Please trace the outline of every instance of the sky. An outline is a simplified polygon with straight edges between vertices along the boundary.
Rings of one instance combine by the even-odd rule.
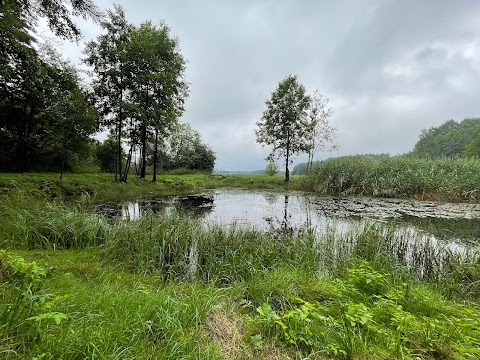
[[[327,1],[299,0],[169,0],[117,0],[125,10],[127,20],[136,25],[148,20],[158,25],[163,19],[171,30],[171,34],[179,39],[181,52],[188,62],[185,77],[190,86],[185,112],[180,121],[189,123],[202,134],[203,141],[210,145],[217,155],[216,168],[220,170],[263,170],[270,150],[256,143],[255,130],[270,97],[280,81],[292,74],[311,92],[317,90],[328,99],[333,112],[329,122],[337,128],[338,151],[316,153],[316,159],[353,154],[374,153],[400,154],[412,150],[422,129],[437,126],[450,119],[460,121],[468,117],[480,117],[480,0],[331,0]],[[77,44],[56,41],[64,56],[79,64],[85,41],[94,40],[103,30],[92,22],[77,20],[85,38]],[[102,10],[113,8],[113,1],[94,0]],[[305,161],[306,156],[296,156],[293,164]],[[45,31],[39,31],[41,36],[48,37]]]

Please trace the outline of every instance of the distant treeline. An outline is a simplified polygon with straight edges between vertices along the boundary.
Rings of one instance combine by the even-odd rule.
[[[459,123],[452,120],[446,122],[438,127],[433,127],[427,130],[423,130],[418,141],[412,151],[406,154],[397,156],[390,156],[386,154],[372,154],[345,156],[314,162],[312,172],[302,179],[302,188],[323,194],[336,195],[360,195],[390,197],[413,197],[423,199],[465,201],[471,200],[476,201],[480,200],[480,161],[478,157],[480,153],[480,119],[469,118]],[[304,175],[306,171],[306,163],[296,165],[293,171],[294,174]]]
[[[427,130],[423,129],[413,151],[408,154],[423,158],[427,157],[431,158],[442,157],[448,157],[450,158],[480,156],[480,118],[465,118],[462,122],[458,123],[453,120],[449,120],[438,127],[432,127]]]
[[[403,155],[415,158],[430,158],[428,159],[441,158],[480,157],[480,118],[467,118],[460,122],[452,120],[447,121],[440,126],[422,130],[419,139],[415,145],[413,150]],[[292,172],[295,175],[306,175],[307,163],[300,163],[295,166]],[[376,161],[382,160],[391,156],[387,153],[379,154],[367,154],[361,155]],[[313,172],[322,167],[325,163],[333,158],[328,158],[330,159],[313,162],[312,171]]]

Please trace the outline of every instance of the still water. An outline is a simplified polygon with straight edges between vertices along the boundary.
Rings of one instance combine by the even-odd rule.
[[[301,192],[279,192],[260,190],[217,189],[190,196],[172,196],[111,204],[101,204],[97,210],[113,219],[136,220],[148,213],[164,214],[176,211],[184,215],[227,226],[234,225],[255,228],[268,231],[279,231],[295,233],[307,229],[313,229],[319,234],[334,226],[337,232],[344,233],[358,227],[358,223],[391,223],[398,227],[398,231],[422,237],[431,242],[443,242],[456,251],[462,251],[466,247],[475,246],[480,243],[480,204],[462,204],[393,199],[385,199],[358,197],[341,198],[328,196],[322,196]]]

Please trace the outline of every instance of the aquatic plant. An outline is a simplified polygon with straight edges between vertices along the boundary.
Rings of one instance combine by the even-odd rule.
[[[424,159],[401,156],[385,158],[374,162],[370,157],[358,155],[334,158],[321,163],[312,174],[303,177],[300,187],[323,194],[346,195],[366,195],[388,197],[412,197],[422,199],[437,199],[463,201],[478,201],[480,197],[480,191],[478,187],[480,180],[480,160],[473,158],[466,158],[450,159],[446,158]]]

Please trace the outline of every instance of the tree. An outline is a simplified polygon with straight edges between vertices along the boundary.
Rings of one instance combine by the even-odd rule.
[[[184,124],[178,123],[172,130],[169,136],[164,139],[164,151],[162,151],[162,157],[158,159],[159,164],[160,162],[165,170],[169,170],[181,168],[211,172],[214,168],[216,157],[212,149],[207,145],[203,143],[200,133],[192,128],[189,124]]]
[[[110,128],[114,127],[117,138],[117,165],[116,180],[126,182],[132,155],[136,145],[140,144],[142,159],[140,177],[145,178],[147,148],[153,132],[155,136],[155,155],[158,151],[158,137],[166,132],[183,112],[183,105],[188,93],[188,86],[184,79],[185,61],[179,51],[177,39],[170,37],[168,28],[163,22],[157,27],[148,22],[142,23],[138,28],[127,23],[123,9],[115,5],[115,12],[109,12],[109,21],[101,23],[107,33],[98,37],[97,41],[89,43],[85,51],[87,55],[86,63],[93,66],[95,75],[94,86],[97,107],[103,115],[103,124]],[[125,167],[122,164],[122,141],[126,129],[129,135],[130,148]],[[156,167],[153,180],[156,181]]]
[[[289,182],[289,165],[292,161],[292,156],[309,150],[308,136],[309,124],[307,117],[307,112],[310,105],[311,99],[306,93],[305,87],[299,83],[297,77],[290,75],[279,83],[278,87],[272,94],[270,100],[266,101],[267,108],[262,115],[262,120],[257,123],[258,129],[255,131],[258,143],[274,147],[268,158],[272,160],[281,157],[285,158],[285,182]]]
[[[468,155],[472,149],[467,150],[467,146],[473,141],[476,135],[480,130],[480,119],[476,118],[467,118],[458,124],[455,120],[450,120],[442,124],[438,127],[433,127],[426,130],[422,130],[420,137],[415,146],[412,154],[421,157],[458,157]]]
[[[308,159],[306,172],[309,173],[312,171],[313,159],[314,155],[317,151],[326,149],[330,151],[337,148],[337,145],[333,142],[336,135],[336,128],[330,125],[328,118],[332,115],[333,111],[328,105],[329,100],[325,98],[316,90],[312,95],[307,117],[308,119],[308,130],[306,134],[308,146],[307,153],[308,151]]]
[[[476,133],[474,138],[466,145],[464,149],[463,156],[468,157],[480,157],[480,128]]]
[[[67,61],[63,60],[60,55],[52,47],[46,46],[41,47],[42,59],[56,69],[54,73],[56,87],[52,89],[54,100],[45,112],[53,119],[51,132],[55,135],[57,152],[61,154],[60,180],[62,180],[68,154],[72,150],[82,148],[89,140],[90,135],[96,132],[98,121],[98,115],[94,108],[88,103],[86,93],[80,86],[80,79],[74,66]]]
[[[124,9],[116,4],[113,11],[108,11],[108,20],[100,24],[107,33],[98,36],[96,41],[89,42],[84,51],[87,56],[84,62],[93,67],[93,79],[92,83],[95,96],[95,104],[102,117],[102,125],[108,128],[114,127],[117,140],[117,153],[115,177],[115,181],[127,181],[123,178],[122,151],[123,128],[128,120],[128,112],[132,106],[129,100],[129,87],[132,80],[132,75],[129,62],[127,48],[131,38],[133,26],[126,21]]]
[[[116,168],[117,155],[116,152],[117,149],[116,144],[116,140],[115,135],[110,135],[101,143],[97,144],[95,151],[96,157],[101,170],[108,173],[114,173]],[[126,156],[125,152],[122,152],[122,158],[125,160]]]
[[[269,176],[273,176],[277,174],[279,170],[279,168],[276,162],[272,161],[269,161],[266,166],[264,170],[264,173]]]
[[[62,2],[57,0],[33,1],[25,0],[2,0],[0,4],[0,169],[8,169],[25,171],[33,167],[44,170],[53,168],[57,169],[60,161],[64,166],[68,155],[77,145],[82,145],[88,138],[85,132],[91,133],[91,109],[86,101],[85,92],[81,89],[74,68],[61,61],[59,56],[52,57],[41,54],[35,49],[32,27],[39,17],[46,17],[52,29],[65,38],[77,37],[80,33],[67,14],[66,9]],[[72,14],[85,15],[95,8],[92,2],[80,0],[71,4]],[[69,30],[76,31],[76,36],[69,36]],[[80,115],[80,107],[87,118]]]
[[[130,68],[135,77],[131,85],[132,89],[131,93],[137,116],[140,131],[141,149],[142,158],[140,174],[140,178],[145,178],[146,166],[147,140],[153,130],[154,136],[154,167],[153,182],[156,181],[159,135],[165,135],[176,123],[177,119],[184,111],[183,105],[188,93],[188,86],[184,79],[185,65],[186,63],[178,48],[178,40],[170,36],[170,28],[163,22],[158,26],[153,26],[151,22],[144,22],[132,32],[131,41],[128,48],[131,64]]]
[[[99,9],[91,0],[70,0],[66,1],[58,0],[3,0],[1,4],[14,4],[19,10],[19,17],[27,20],[32,25],[36,25],[39,18],[43,18],[47,21],[50,28],[56,35],[62,38],[78,41],[81,37],[81,33],[77,26],[72,19],[73,16],[80,16],[85,19],[90,19],[97,22],[103,17],[103,13]]]
[[[88,141],[88,136],[94,132],[96,127],[96,117],[86,100],[85,95],[79,84],[75,69],[62,60],[59,55],[52,52],[47,52],[41,56],[32,48],[23,59],[17,63],[15,69],[0,77],[0,145],[2,156],[0,160],[0,168],[26,171],[34,167],[38,169],[58,169],[61,162],[64,166],[67,159],[67,151],[73,149],[73,145]]]

